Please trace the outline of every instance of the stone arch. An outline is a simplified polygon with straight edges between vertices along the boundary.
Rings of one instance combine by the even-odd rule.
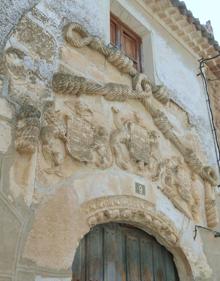
[[[51,270],[65,270],[70,273],[71,265],[78,245],[80,241],[90,230],[93,226],[104,223],[111,222],[116,222],[127,223],[142,230],[151,235],[170,252],[173,254],[178,273],[181,281],[204,280],[209,280],[211,274],[210,269],[205,257],[199,237],[194,241],[193,236],[192,226],[185,225],[183,231],[175,226],[175,222],[165,214],[156,209],[154,205],[144,199],[129,195],[112,195],[94,198],[87,201],[87,199],[80,203],[77,194],[73,188],[60,188],[46,201],[38,209],[24,247],[22,257],[27,258],[36,264],[37,267],[51,268]]]
[[[109,196],[97,198],[84,203],[82,207],[85,211],[90,229],[95,226],[101,224],[111,222],[127,223],[135,227],[140,229],[156,238],[157,241],[164,246],[167,250],[173,254],[174,260],[180,279],[186,281],[196,280],[197,270],[194,266],[194,261],[189,260],[190,254],[185,252],[181,245],[181,234],[177,229],[174,224],[167,216],[160,212],[155,210],[153,206],[144,200],[138,197],[122,195],[117,195],[115,196]]]

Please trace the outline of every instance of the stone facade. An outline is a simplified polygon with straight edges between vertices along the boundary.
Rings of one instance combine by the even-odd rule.
[[[77,246],[84,235],[95,225],[107,222],[126,222],[142,229],[153,236],[173,254],[181,281],[202,280],[215,280],[217,270],[210,261],[210,254],[203,248],[207,238],[194,237],[195,224],[213,228],[218,225],[217,196],[215,190],[218,183],[214,145],[205,98],[200,78],[196,77],[197,57],[180,41],[175,41],[167,26],[162,26],[144,1],[86,1],[72,1],[40,0],[19,3],[22,7],[16,11],[13,5],[5,8],[13,21],[14,26],[9,29],[2,30],[1,46],[0,107],[0,155],[1,167],[0,204],[0,280],[27,281],[71,280],[71,266]],[[143,40],[144,73],[140,73],[133,67],[132,61],[119,51],[109,46],[109,14],[110,10],[137,31]],[[145,191],[142,195],[136,192],[137,185],[144,187]]]

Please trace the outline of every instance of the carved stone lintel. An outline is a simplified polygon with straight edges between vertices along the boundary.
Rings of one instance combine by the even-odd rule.
[[[136,223],[158,234],[169,244],[173,246],[178,243],[178,233],[175,227],[166,217],[166,216],[159,212],[155,212],[155,210],[152,205],[152,204],[142,199],[128,196],[113,196],[109,197],[103,197],[96,199],[90,201],[84,204],[83,207],[88,218],[88,222],[91,227],[97,224],[113,221],[129,222]]]

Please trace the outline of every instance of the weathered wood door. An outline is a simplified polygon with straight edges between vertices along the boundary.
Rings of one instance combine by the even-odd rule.
[[[174,264],[172,255],[152,237],[140,230],[123,224],[110,223],[108,224],[98,225],[89,232],[80,243],[75,256],[72,268],[73,276],[73,281],[177,281],[179,280],[176,269]]]

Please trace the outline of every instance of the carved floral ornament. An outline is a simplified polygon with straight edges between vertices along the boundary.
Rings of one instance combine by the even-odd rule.
[[[187,164],[193,173],[197,174],[205,181],[205,203],[207,224],[212,227],[218,222],[215,201],[214,187],[217,182],[217,176],[211,167],[204,166],[192,150],[184,145],[175,133],[172,126],[164,112],[159,109],[156,99],[164,105],[169,101],[168,90],[164,87],[151,85],[144,74],[138,73],[122,54],[112,48],[106,47],[100,39],[91,36],[79,24],[70,24],[65,29],[65,37],[71,45],[76,47],[89,46],[101,52],[111,62],[123,72],[131,74],[132,80],[132,87],[115,83],[99,84],[81,77],[65,73],[57,73],[53,75],[52,85],[53,91],[58,94],[74,97],[73,104],[69,105],[70,113],[55,112],[54,102],[47,104],[41,112],[33,105],[25,105],[21,107],[17,117],[16,146],[18,153],[34,153],[37,147],[39,137],[41,141],[42,153],[45,160],[49,165],[45,172],[62,176],[62,166],[67,156],[76,161],[103,169],[111,167],[114,161],[119,168],[138,174],[146,176],[153,181],[160,181],[162,186],[161,190],[172,202],[176,208],[195,221],[199,220],[200,199],[193,185],[193,180],[189,173],[182,171],[181,166]],[[110,101],[124,102],[130,99],[139,101],[151,116],[155,125],[160,131],[179,151],[182,155],[183,159],[176,158],[161,160],[161,154],[158,147],[158,133],[149,129],[134,111],[133,117],[125,119],[121,118],[120,113],[113,107],[112,111],[115,128],[112,130],[100,122],[95,113],[88,105],[82,103],[78,97],[82,95],[101,96]],[[78,32],[82,38],[75,37],[74,32]]]

